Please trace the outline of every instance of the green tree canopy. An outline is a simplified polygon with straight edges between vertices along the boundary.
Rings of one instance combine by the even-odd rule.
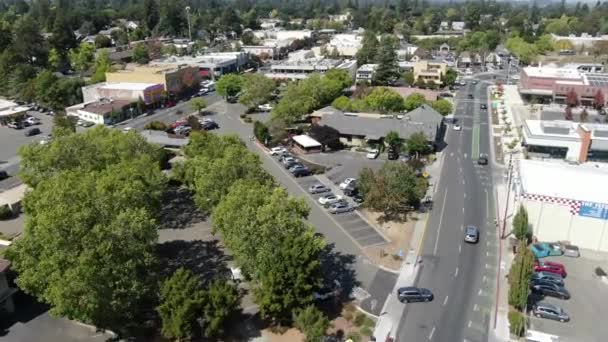
[[[93,65],[95,57],[95,46],[91,44],[87,43],[81,43],[79,47],[75,49],[71,49],[69,52],[69,59],[71,64],[74,69],[81,74],[90,69]]]
[[[424,133],[421,132],[412,134],[406,141],[406,146],[410,154],[425,154],[429,152],[428,140]]]
[[[521,241],[527,241],[530,233],[529,229],[528,214],[524,206],[521,204],[514,218],[512,223],[513,227],[513,234]]]
[[[385,113],[390,112],[400,112],[405,108],[405,104],[402,96],[394,91],[387,88],[381,87],[375,87],[369,95],[364,98],[369,108]]]
[[[194,111],[195,110],[199,114],[201,114],[202,110],[207,107],[207,103],[204,99],[200,98],[195,98],[190,101],[190,105]]]
[[[419,107],[426,102],[425,96],[419,93],[413,93],[409,95],[408,96],[404,102],[404,106],[407,111],[410,111],[415,109]]]
[[[379,47],[379,43],[375,33],[370,30],[366,30],[363,37],[362,41],[362,45],[356,55],[357,63],[360,66],[366,64],[374,63],[377,53]]]
[[[375,61],[378,65],[375,71],[373,83],[380,85],[387,85],[391,82],[399,78],[396,49],[397,45],[395,39],[390,35],[384,35],[380,42]]]
[[[402,77],[405,83],[410,86],[414,85],[415,81],[414,74],[412,71],[407,71],[403,73]]]
[[[271,79],[261,74],[256,73],[252,74],[248,74],[243,77],[241,96],[240,95],[239,101],[243,104],[249,107],[255,107],[268,102],[276,88],[275,82]]]
[[[211,338],[217,338],[223,334],[226,322],[229,317],[234,314],[239,306],[240,298],[238,291],[235,285],[230,284],[223,280],[215,279],[210,285],[204,294],[203,316],[204,322],[204,335]]]
[[[150,58],[148,50],[145,43],[138,43],[133,50],[133,61],[134,61],[139,64],[147,64],[150,60]]]
[[[432,102],[431,105],[434,109],[442,115],[447,115],[451,113],[453,109],[452,103],[449,101],[445,99],[440,99]]]
[[[399,135],[398,132],[394,131],[389,131],[391,132],[388,132],[384,140],[384,142],[390,146],[391,147],[395,147],[400,145],[404,142],[403,141]]]
[[[109,52],[104,49],[98,53],[95,59],[94,68],[94,72],[91,78],[92,83],[104,82],[106,79],[106,72],[111,71],[111,62],[109,56]]]
[[[326,332],[330,325],[329,319],[319,310],[314,305],[310,305],[298,312],[295,319],[295,325],[306,337],[306,342],[316,342],[321,340],[325,336]]]
[[[240,75],[234,74],[228,74],[222,76],[219,80],[216,85],[216,89],[219,94],[224,97],[233,96],[237,95],[241,91],[243,83],[243,79]]]

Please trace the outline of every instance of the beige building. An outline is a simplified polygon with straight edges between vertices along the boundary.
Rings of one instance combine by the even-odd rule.
[[[175,94],[179,94],[189,88],[197,86],[200,80],[198,68],[186,65],[169,65],[158,64],[154,65],[150,65],[136,66],[132,68],[118,71],[106,73],[106,83],[134,83],[163,84],[165,91]]]
[[[433,81],[440,86],[443,75],[445,75],[447,71],[447,64],[441,61],[434,61],[422,60],[414,63],[413,70],[415,82],[422,78],[425,82]]]

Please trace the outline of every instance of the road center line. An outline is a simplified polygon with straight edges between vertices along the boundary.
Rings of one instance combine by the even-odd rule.
[[[442,209],[441,209],[439,225],[438,229],[435,243],[434,248],[434,255],[436,255],[438,246],[439,238],[442,226],[442,220],[444,215],[444,211],[447,197],[447,188],[444,195],[444,199],[442,205]]]
[[[457,277],[458,275],[459,269],[457,266],[455,272],[454,277]]]
[[[459,253],[461,253],[461,249],[462,245],[460,243],[459,248]]]
[[[431,340],[434,334],[436,328],[435,327],[434,325],[429,336],[429,340]]]
[[[464,194],[464,198],[466,199],[467,195],[466,196],[466,191]]]
[[[446,305],[448,301],[448,297],[450,296],[446,296],[443,303],[443,306],[447,306]]]

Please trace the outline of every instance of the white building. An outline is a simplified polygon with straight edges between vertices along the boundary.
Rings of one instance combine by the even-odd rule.
[[[140,98],[147,104],[155,102],[160,95],[164,90],[163,84],[145,83],[111,83],[103,82],[81,87],[84,103],[98,101],[102,99],[112,99],[131,100],[136,101]]]
[[[191,57],[193,56],[170,56],[152,61],[151,64],[160,64],[180,66],[181,65],[186,65],[199,68],[199,76],[212,78],[214,79],[224,74],[240,71],[244,65],[248,62],[248,57],[247,53],[243,51],[237,52],[224,52],[212,53]]]
[[[597,251],[608,251],[608,167],[604,164],[587,163],[579,165],[572,165],[564,163],[527,160],[519,160],[519,179],[516,179],[514,188],[516,197],[524,205],[528,212],[530,228],[539,241],[567,241],[582,248]]]
[[[311,73],[324,73],[328,70],[336,68],[345,70],[354,78],[356,71],[356,60],[350,60],[328,59],[321,57],[312,57],[314,58],[292,60],[288,60],[271,66],[271,71],[264,75],[272,79],[283,80],[299,80],[307,78]]]
[[[281,25],[282,21],[280,19],[268,18],[264,18],[260,19],[260,27],[263,29],[272,29],[280,25]]]
[[[324,46],[330,52],[337,51],[340,56],[349,57],[354,57],[361,47],[362,45],[362,36],[358,34],[337,34],[332,37],[329,43]],[[312,48],[316,55],[320,55],[320,47]]]
[[[551,35],[554,41],[558,41],[563,40],[569,41],[575,48],[589,48],[593,46],[595,42],[602,41],[608,41],[608,35],[604,35],[596,37],[590,35],[586,33],[583,33],[579,36],[574,35],[564,36],[559,36],[551,33]]]
[[[378,64],[365,64],[358,68],[356,75],[356,83],[363,82],[371,83],[375,74],[375,72],[378,66]]]

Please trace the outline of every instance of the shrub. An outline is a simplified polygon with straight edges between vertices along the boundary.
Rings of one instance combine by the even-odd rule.
[[[360,333],[365,336],[371,336],[373,333],[372,329],[370,327],[366,326],[365,326],[360,329]]]
[[[366,320],[367,316],[363,313],[359,312],[356,316],[354,322],[354,324],[358,327],[359,327],[363,326]]]
[[[250,117],[248,116],[246,117],[242,120],[246,123],[252,123],[253,121],[254,120]]]
[[[526,324],[524,315],[520,312],[516,311],[510,311],[508,314],[508,318],[510,326],[510,332],[515,335],[519,337],[523,336],[523,335],[525,328],[525,324]]]
[[[9,205],[2,205],[4,206],[0,206],[0,220],[5,220],[10,219],[13,215],[13,214],[11,210],[8,206]]]
[[[241,115],[240,113],[240,118],[243,119],[247,117],[247,114],[246,113],[242,113]]]
[[[361,342],[362,339],[361,334],[360,334],[356,332],[352,332],[347,336],[346,340],[350,339],[351,340],[354,342]]]
[[[343,314],[343,318],[348,321],[351,321],[353,318],[353,313],[351,312],[346,312]]]
[[[159,121],[151,121],[144,126],[144,129],[149,130],[153,130],[164,131],[168,129],[169,128],[168,125],[163,122]]]

